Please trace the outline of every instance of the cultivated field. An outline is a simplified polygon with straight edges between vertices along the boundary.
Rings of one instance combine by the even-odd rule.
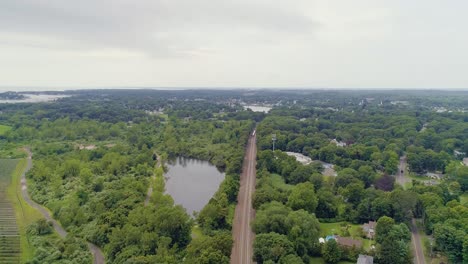
[[[0,159],[0,263],[19,263],[21,254],[20,237],[16,220],[15,211],[11,201],[7,199],[7,189],[11,181],[12,175],[16,168],[19,160],[11,159]]]

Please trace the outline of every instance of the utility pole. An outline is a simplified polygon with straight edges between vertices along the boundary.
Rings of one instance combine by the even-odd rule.
[[[275,142],[277,138],[276,139],[276,134],[272,134],[273,149],[273,153],[275,149]]]

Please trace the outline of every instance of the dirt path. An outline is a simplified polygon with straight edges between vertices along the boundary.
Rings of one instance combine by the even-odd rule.
[[[156,180],[156,176],[153,172],[152,178],[151,176],[150,186],[148,188],[144,203],[144,206],[147,206],[149,204],[151,196],[152,196],[153,190],[153,185],[155,178]],[[161,156],[157,155],[156,156],[157,159],[156,168],[159,168],[161,165],[160,157]]]
[[[252,263],[253,251],[252,249],[254,237],[251,227],[251,222],[254,218],[255,212],[252,207],[252,196],[255,190],[256,174],[256,135],[250,137],[246,151],[240,182],[240,187],[238,197],[238,203],[236,207],[233,228],[233,236],[234,242],[231,257],[231,263],[236,264],[247,264]]]
[[[32,167],[32,153],[28,148],[24,148],[28,155],[27,162],[27,166],[25,170],[21,176],[21,190],[23,198],[29,205],[41,212],[46,220],[52,222],[53,226],[56,231],[62,238],[66,237],[67,233],[63,228],[50,214],[44,207],[38,204],[31,199],[28,192],[27,187],[26,174]],[[90,250],[93,255],[93,264],[104,264],[105,260],[104,256],[100,248],[92,243],[88,242],[88,246]]]
[[[412,239],[411,237],[412,242],[414,255],[414,259],[413,263],[418,264],[426,264],[425,259],[423,251],[421,245],[421,240],[416,223],[416,221],[414,217],[411,222],[411,227]]]

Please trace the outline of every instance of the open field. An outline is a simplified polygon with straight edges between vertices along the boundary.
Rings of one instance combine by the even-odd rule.
[[[18,164],[19,160],[8,159],[6,160],[0,160],[0,263],[18,263],[20,259],[21,255],[20,236],[11,197],[7,197],[7,188],[9,187],[11,180],[11,176]]]
[[[2,125],[0,123],[0,136],[3,135],[8,131],[12,129],[10,126]]]
[[[10,182],[7,191],[7,198],[11,203],[14,209],[17,224],[20,236],[21,254],[21,261],[24,262],[32,258],[33,253],[33,249],[28,240],[27,241],[26,230],[28,225],[41,218],[41,216],[39,212],[27,204],[23,199],[21,193],[21,186],[20,181],[21,175],[25,168],[26,168],[27,162],[24,158],[20,160],[16,160],[17,165],[10,173]],[[0,163],[7,160],[0,160]]]

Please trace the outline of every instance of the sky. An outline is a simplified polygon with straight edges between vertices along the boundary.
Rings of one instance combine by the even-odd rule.
[[[458,0],[445,1],[439,0],[253,0],[87,0],[74,1],[53,0],[0,0],[0,87],[40,87],[44,89],[129,87],[209,87],[354,88],[428,88],[449,89],[468,88],[468,15],[468,1]]]

